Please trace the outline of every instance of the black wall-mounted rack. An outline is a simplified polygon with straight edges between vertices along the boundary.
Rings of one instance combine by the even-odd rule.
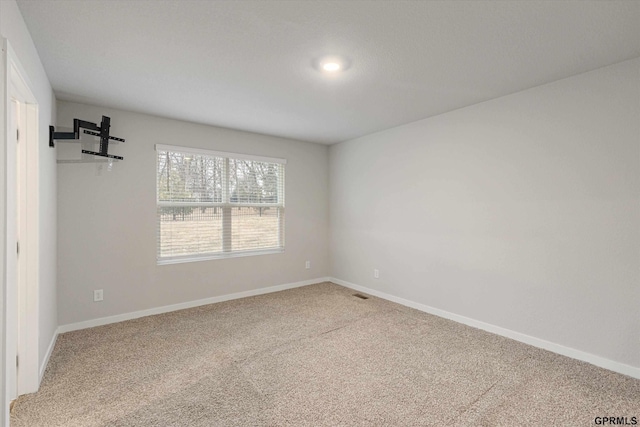
[[[74,119],[74,132],[55,132],[55,126],[49,126],[49,146],[54,148],[54,140],[80,140],[80,128],[86,134],[100,137],[100,146],[98,152],[86,150],[81,150],[83,154],[87,154],[109,158],[119,160],[123,160],[124,157],[108,154],[108,148],[109,140],[120,142],[125,142],[126,139],[114,137],[109,135],[110,123],[110,117],[102,116],[102,121],[100,125],[79,119]]]

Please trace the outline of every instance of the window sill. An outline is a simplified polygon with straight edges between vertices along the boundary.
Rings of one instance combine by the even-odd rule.
[[[164,265],[184,263],[203,261],[226,259],[232,258],[276,254],[284,253],[284,249],[269,249],[265,250],[260,250],[235,252],[211,255],[192,255],[181,257],[157,259],[157,265]]]

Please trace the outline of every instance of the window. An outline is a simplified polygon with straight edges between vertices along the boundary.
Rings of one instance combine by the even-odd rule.
[[[279,252],[284,251],[284,186],[285,160],[163,145],[156,145],[157,157],[157,258],[159,264],[194,260]]]

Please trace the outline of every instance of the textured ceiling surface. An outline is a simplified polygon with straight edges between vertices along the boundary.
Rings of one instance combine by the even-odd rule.
[[[329,144],[339,142],[491,99],[593,69],[640,56],[640,1],[484,1],[468,2],[436,1],[143,1],[17,1],[58,99],[83,102],[141,112],[177,119]],[[325,76],[312,66],[315,59],[328,53],[349,58],[351,67],[337,76]]]

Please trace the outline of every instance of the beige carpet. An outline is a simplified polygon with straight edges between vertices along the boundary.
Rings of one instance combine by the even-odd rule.
[[[364,300],[352,296],[353,291],[327,282],[297,289],[206,306],[63,334],[59,337],[39,392],[19,398],[12,414],[12,426],[426,426],[431,425],[488,426],[559,425],[591,426],[597,416],[640,416],[640,381],[376,298]]]

